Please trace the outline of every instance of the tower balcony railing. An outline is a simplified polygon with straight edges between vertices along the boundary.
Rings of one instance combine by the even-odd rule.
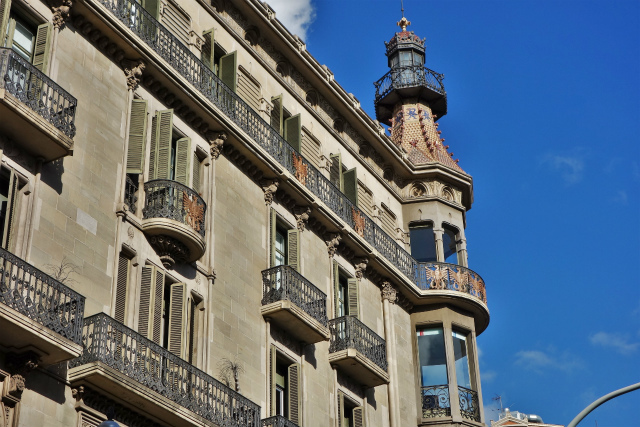
[[[419,288],[425,290],[444,290],[462,292],[470,295],[486,303],[486,294],[484,280],[475,272],[463,266],[452,264],[436,262],[421,262],[416,264],[415,275],[415,281]]]
[[[298,427],[298,425],[284,417],[279,415],[266,418],[261,420],[261,427]]]
[[[166,28],[157,21],[135,0],[88,0],[99,2],[188,81],[200,94],[221,110],[224,115],[247,134],[254,141],[342,220],[410,280],[416,281],[414,274],[418,263],[397,241],[382,230],[377,224],[355,205],[319,170],[290,145],[275,129],[233,91],[227,86],[195,55]],[[422,71],[417,71],[417,76],[443,93],[442,75],[420,66]],[[390,72],[388,79],[393,82]]]
[[[449,417],[451,416],[451,408],[449,392],[449,385],[433,385],[431,386],[424,386],[421,388],[422,412],[422,418]]]
[[[290,266],[282,265],[262,271],[263,291],[262,306],[266,305],[279,301],[288,300],[295,304],[310,316],[323,326],[327,326],[326,294],[324,293]]]
[[[443,83],[444,75],[436,72],[428,68],[421,65],[412,65],[410,66],[398,66],[393,68],[388,72],[374,84],[376,89],[375,98],[376,102],[384,97],[394,89],[402,89],[408,87],[416,87],[420,86],[429,88],[441,95],[445,95],[445,91]]]
[[[118,322],[105,314],[99,313],[85,319],[83,340],[84,350],[82,355],[70,362],[70,381],[74,383],[82,381],[99,384],[101,389],[109,391],[122,399],[126,399],[130,382],[135,382],[147,388],[145,408],[156,411],[155,415],[166,420],[171,425],[183,424],[184,420],[176,421],[168,417],[179,417],[174,408],[164,403],[166,399],[219,426],[248,427],[260,427],[260,407],[237,392],[142,335]],[[97,380],[91,378],[98,375],[85,365],[100,363],[122,375],[123,385],[118,385],[118,379],[105,380],[106,373]],[[138,400],[141,394],[136,394]]]
[[[479,422],[481,421],[479,407],[479,403],[478,392],[461,386],[458,386],[460,409],[462,417],[475,421]]]
[[[0,248],[0,303],[14,311],[0,310],[2,337],[0,342],[3,346],[19,348],[31,344],[46,354],[42,358],[45,363],[57,363],[77,356],[81,350],[82,334],[85,297],[76,292],[57,280],[4,249]],[[42,332],[42,327],[54,333]],[[31,320],[35,325],[31,325]]]

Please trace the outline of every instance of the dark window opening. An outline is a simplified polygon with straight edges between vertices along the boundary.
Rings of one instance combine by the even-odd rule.
[[[457,240],[456,236],[458,233],[457,229],[454,228],[445,224],[443,228],[444,228],[443,239],[444,257],[444,261],[448,263],[454,264],[458,264],[457,251]]]
[[[414,225],[409,227],[410,235],[410,243],[412,256],[419,262],[437,262],[435,238],[433,231],[433,224],[429,223],[423,223],[425,224]]]

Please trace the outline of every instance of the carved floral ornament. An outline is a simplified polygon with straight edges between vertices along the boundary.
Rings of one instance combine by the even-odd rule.
[[[396,302],[398,298],[397,291],[393,285],[388,281],[383,281],[381,287],[381,295],[383,300],[387,300],[391,303],[396,303]]]
[[[70,0],[47,0],[53,14],[52,21],[55,29],[62,30],[70,18],[70,11],[74,3]]]
[[[146,67],[145,63],[140,59],[134,60],[124,59],[120,62],[126,77],[128,89],[134,91],[138,86],[141,80],[143,71]]]

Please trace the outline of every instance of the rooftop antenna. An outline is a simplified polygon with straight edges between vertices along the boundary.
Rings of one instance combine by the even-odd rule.
[[[502,413],[503,411],[502,397],[496,394],[496,396],[491,399],[494,401],[499,401],[500,405],[500,409]]]
[[[402,16],[404,19],[404,13],[403,0],[401,0],[401,10]]]

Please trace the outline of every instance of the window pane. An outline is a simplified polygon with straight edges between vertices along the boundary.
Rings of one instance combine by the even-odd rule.
[[[31,55],[33,51],[33,43],[34,33],[21,23],[18,21],[16,21],[14,34],[13,35],[13,49],[16,51],[28,61],[32,60],[31,59]]]
[[[284,265],[286,262],[286,243],[285,234],[279,228],[276,232],[275,249],[275,266]]]
[[[435,328],[428,328],[417,330],[418,348],[421,373],[421,382],[423,387],[435,385],[439,385],[448,384],[448,380],[446,362],[446,356],[443,329],[439,327]]]
[[[470,372],[469,367],[467,342],[466,335],[460,332],[452,331],[455,362],[457,382],[458,385],[464,387],[471,389]]]
[[[455,230],[446,226],[444,227],[443,240],[444,254],[445,262],[453,264],[458,264],[456,245],[456,230]]]
[[[410,227],[410,235],[411,255],[419,262],[433,262],[437,261],[436,255],[435,238],[433,232],[432,225],[422,225],[420,226]]]

